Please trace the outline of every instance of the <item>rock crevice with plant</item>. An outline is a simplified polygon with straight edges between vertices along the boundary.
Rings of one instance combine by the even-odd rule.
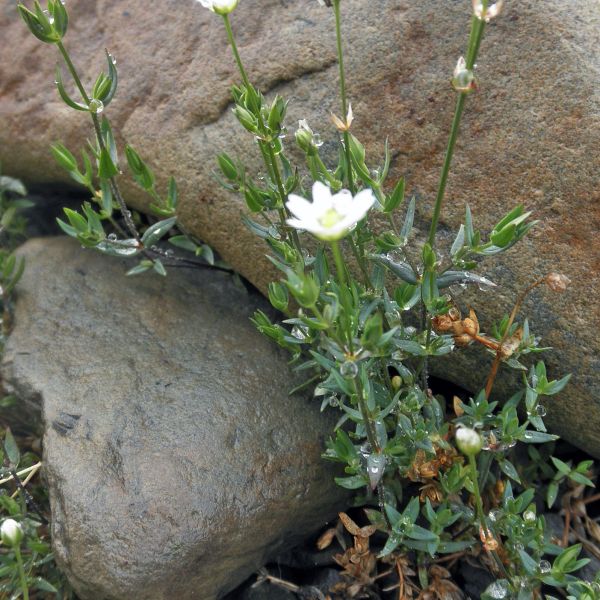
[[[506,308],[507,315],[496,323],[479,323],[476,305],[467,307],[461,297],[462,287],[493,288],[496,284],[479,272],[485,260],[511,250],[536,224],[522,203],[510,208],[489,232],[479,231],[469,205],[450,245],[440,239],[438,231],[463,114],[478,86],[475,63],[486,60],[484,34],[491,20],[500,17],[503,1],[473,0],[466,46],[449,78],[456,93],[454,112],[427,237],[418,241],[413,234],[417,199],[407,198],[404,178],[389,182],[392,151],[385,140],[383,162],[375,168],[353,127],[355,115],[347,92],[341,0],[323,2],[333,12],[339,74],[339,107],[331,116],[336,131],[337,161],[322,152],[322,138],[302,119],[293,137],[304,162],[296,165],[287,147],[286,100],[277,94],[268,100],[254,84],[236,43],[231,16],[238,4],[236,0],[198,0],[221,19],[241,81],[232,88],[233,112],[243,130],[252,136],[264,167],[258,176],[230,151],[217,157],[220,185],[244,198],[249,214],[243,221],[264,243],[281,278],[268,284],[269,302],[284,315],[279,321],[260,309],[252,318],[257,329],[291,354],[291,365],[304,382],[296,390],[311,390],[324,411],[338,411],[339,419],[324,450],[324,458],[340,464],[344,472],[335,482],[355,493],[355,504],[363,507],[371,525],[385,537],[378,558],[412,563],[421,591],[431,585],[431,565],[440,556],[475,551],[494,579],[482,597],[527,599],[564,593],[571,598],[597,598],[599,582],[585,582],[572,575],[588,561],[580,557],[581,545],[560,546],[548,535],[542,510],[553,505],[563,481],[592,487],[590,461],[571,465],[551,456],[556,471],[549,475],[535,446],[558,439],[544,425],[546,399],[562,392],[570,377],[551,378],[537,355],[545,350],[520,310],[529,293],[538,287],[550,294],[566,291],[569,277],[552,271],[530,282]],[[49,0],[47,12],[35,1],[33,11],[20,4],[19,11],[33,34],[44,43],[56,46],[81,98],[70,95],[57,69],[57,89],[66,106],[90,115],[96,142],[83,152],[83,166],[72,150],[60,144],[53,146],[54,157],[92,196],[79,212],[67,209],[60,228],[83,245],[110,255],[140,259],[128,274],[135,275],[151,269],[164,276],[168,265],[202,267],[215,263],[211,249],[188,234],[177,218],[177,186],[172,178],[165,193],[158,190],[153,172],[137,151],[127,145],[124,156],[135,181],[153,198],[152,207],[159,220],[149,225],[136,222],[119,188],[120,171],[117,145],[105,110],[117,90],[117,68],[111,55],[106,52],[107,68],[88,93],[63,42],[68,27],[68,11],[59,0]],[[431,392],[430,366],[470,346],[492,357],[489,372],[481,376],[480,391],[468,399],[444,398]],[[502,404],[494,397],[495,384],[509,369],[517,372],[521,388]],[[191,259],[164,248],[167,240],[175,247],[195,253]],[[374,215],[387,226],[373,227]],[[531,466],[516,461],[526,454]],[[535,492],[544,486],[547,491],[543,499]]]

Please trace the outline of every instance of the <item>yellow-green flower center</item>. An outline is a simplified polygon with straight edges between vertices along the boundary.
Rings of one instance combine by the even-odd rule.
[[[331,228],[343,219],[343,215],[342,215],[333,208],[329,208],[318,220],[321,225],[326,228]]]

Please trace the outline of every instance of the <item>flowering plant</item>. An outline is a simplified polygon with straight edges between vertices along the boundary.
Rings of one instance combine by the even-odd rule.
[[[268,101],[251,82],[235,42],[230,17],[238,0],[197,0],[221,18],[242,80],[232,90],[235,117],[256,142],[267,176],[255,181],[241,162],[222,152],[217,159],[223,187],[244,197],[250,217],[243,217],[247,226],[264,240],[282,277],[269,285],[269,301],[285,315],[279,323],[260,310],[253,319],[258,329],[292,354],[291,363],[306,379],[298,389],[309,389],[325,409],[335,409],[341,415],[323,456],[344,466],[336,483],[356,492],[355,504],[364,506],[372,528],[386,535],[378,556],[399,564],[414,563],[423,595],[433,586],[428,569],[438,556],[479,552],[493,581],[481,598],[536,598],[549,587],[562,588],[587,600],[593,600],[594,590],[571,575],[587,561],[578,557],[581,546],[562,548],[549,540],[536,491],[549,470],[519,468],[513,448],[519,443],[539,463],[541,454],[530,445],[556,440],[545,428],[542,398],[561,392],[570,377],[549,381],[543,361],[526,365],[528,355],[543,351],[527,320],[517,321],[523,299],[538,285],[560,293],[568,283],[567,277],[553,272],[535,281],[517,298],[511,313],[483,334],[475,309],[462,316],[459,285],[495,286],[489,279],[475,272],[483,259],[509,251],[536,224],[521,204],[508,211],[488,234],[476,230],[469,206],[444,261],[436,236],[461,120],[469,94],[477,90],[475,66],[487,22],[499,15],[503,1],[474,0],[466,52],[458,60],[451,81],[458,96],[427,238],[421,242],[412,241],[416,199],[406,200],[404,178],[388,184],[391,156],[387,145],[380,169],[372,170],[367,164],[366,149],[352,131],[354,116],[347,96],[339,0],[318,0],[334,11],[339,70],[340,116],[332,115],[339,147],[338,164],[326,164],[320,153],[321,139],[302,119],[294,138],[305,159],[305,171],[293,166],[282,140],[287,104],[278,94]],[[115,94],[117,77],[114,59],[107,53],[108,73],[100,76],[90,94],[85,89],[62,42],[68,22],[61,0],[49,0],[47,15],[35,1],[33,12],[19,4],[20,13],[34,35],[58,48],[81,95],[81,103],[67,96],[58,71],[57,86],[62,100],[73,109],[90,113],[95,133],[96,187],[91,160],[85,154],[83,170],[71,152],[59,144],[52,149],[56,159],[91,193],[98,210],[86,202],[81,213],[65,209],[68,222],[60,222],[64,232],[105,253],[143,258],[131,273],[152,269],[164,275],[162,251],[155,245],[176,227],[176,186],[172,179],[164,199],[155,188],[153,173],[131,146],[124,151],[133,177],[154,199],[153,210],[161,219],[140,233],[118,189],[116,147],[108,119],[99,116]],[[429,363],[467,346],[476,346],[493,355],[492,365],[478,392],[471,397],[449,399],[432,392]],[[575,466],[551,457],[559,472],[551,474],[545,502],[554,505],[560,483],[568,480],[591,486],[588,461]],[[502,405],[491,395],[501,367],[522,372],[522,388]],[[169,238],[174,245],[212,258],[211,253],[182,233]],[[383,232],[371,225],[375,213],[390,226]]]

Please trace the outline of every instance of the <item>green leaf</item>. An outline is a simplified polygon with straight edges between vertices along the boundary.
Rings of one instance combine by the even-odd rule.
[[[144,272],[153,267],[153,262],[149,260],[142,260],[140,263],[126,272],[126,276],[133,276]]]
[[[105,49],[106,56],[108,67],[108,79],[110,82],[110,86],[108,90],[103,97],[99,98],[103,103],[105,107],[109,104],[115,95],[118,83],[118,75],[116,67],[116,62],[113,56]]]
[[[172,217],[161,221],[159,221],[146,229],[141,239],[141,240],[145,247],[150,247],[160,240],[175,224],[177,220],[177,217]]]
[[[98,163],[98,174],[100,178],[109,179],[116,176],[118,174],[118,170],[110,156],[109,152],[106,148],[102,148],[100,152],[100,157]]]
[[[166,276],[167,272],[165,268],[160,259],[155,259],[153,264],[153,268],[155,272],[162,276]]]
[[[148,192],[154,188],[155,179],[152,171],[141,158],[137,152],[130,145],[126,145],[125,149],[126,159],[135,179],[140,186]]]
[[[397,263],[393,261],[386,256],[379,254],[371,254],[367,257],[372,261],[382,265],[391,271],[391,272],[404,281],[412,285],[417,285],[417,278],[411,267],[406,263]]]
[[[415,210],[416,204],[416,198],[413,196],[410,201],[407,211],[404,223],[401,229],[400,233],[400,237],[402,237],[405,244],[408,238],[413,227]],[[414,283],[413,281],[408,283]]]
[[[563,390],[571,378],[571,374],[569,374],[557,381],[553,381],[546,384],[543,388],[542,394],[547,396],[556,394]]]
[[[499,462],[501,470],[509,477],[518,483],[521,483],[517,470],[511,462],[507,460],[503,460]]]
[[[528,443],[543,443],[559,439],[559,436],[551,434],[538,431],[527,430],[523,432],[519,435],[517,439],[523,442]]]
[[[362,475],[356,475],[349,477],[336,477],[335,480],[336,484],[346,489],[358,489],[367,485],[366,478]]]
[[[33,587],[38,590],[47,592],[52,593],[58,594],[59,590],[46,580],[40,577],[35,577],[33,580]]]
[[[61,166],[68,171],[78,170],[77,160],[74,156],[64,145],[58,143],[51,146],[51,151],[56,162]]]
[[[55,82],[60,96],[65,103],[70,107],[76,110],[83,111],[88,111],[88,106],[84,104],[79,103],[71,99],[64,87],[60,67],[56,67]]]
[[[404,178],[400,178],[393,191],[391,195],[386,198],[383,209],[383,212],[390,213],[394,211],[404,201],[405,187],[405,182]]]
[[[409,529],[407,531],[407,536],[413,539],[427,541],[438,541],[438,536],[434,533],[418,525],[414,525]]]
[[[5,433],[4,442],[4,451],[12,469],[16,469],[18,467],[20,460],[20,452],[17,445],[13,435],[12,434],[10,428],[7,428]]]
[[[450,252],[452,256],[456,255],[458,251],[462,249],[464,245],[465,239],[465,230],[464,225],[461,224],[459,230],[453,243]]]
[[[538,572],[538,563],[527,553],[524,550],[520,549],[518,551],[521,561],[526,572],[530,575],[536,575]]]
[[[83,233],[88,232],[88,225],[86,219],[81,215],[75,211],[68,208],[64,208],[63,210],[69,221],[72,227],[74,227],[78,232]]]
[[[177,235],[169,238],[169,243],[175,246],[195,253],[199,246],[185,235]]]
[[[571,467],[568,464],[561,460],[555,457],[552,456],[550,457],[556,468],[559,472],[565,475],[569,475],[571,471]]]

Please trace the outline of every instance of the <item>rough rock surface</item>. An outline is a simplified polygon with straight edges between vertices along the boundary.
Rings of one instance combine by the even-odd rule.
[[[151,275],[126,279],[124,263],[82,249],[70,239],[56,238],[30,241],[21,250],[28,264],[18,291],[14,330],[6,347],[2,377],[22,397],[40,405],[45,424],[44,459],[53,516],[53,538],[56,557],[83,600],[215,599],[234,587],[270,558],[319,527],[343,505],[344,493],[333,483],[333,473],[320,458],[324,440],[332,425],[311,401],[288,394],[292,379],[284,356],[254,329],[248,318],[256,307],[264,308],[264,300],[256,293],[244,294],[227,274],[211,271],[191,273],[173,270],[166,279]]]
[[[600,364],[597,325],[600,321],[599,276],[600,238],[597,234],[600,219],[597,157],[600,153],[600,66],[599,62],[600,20],[596,0],[577,2],[524,0],[507,4],[505,13],[488,26],[479,62],[480,91],[469,99],[443,214],[442,235],[457,228],[468,200],[481,230],[486,232],[508,208],[521,201],[543,221],[529,240],[503,258],[493,274],[503,287],[477,301],[482,326],[489,329],[490,319],[510,310],[516,292],[549,269],[565,272],[574,280],[571,292],[559,299],[536,292],[526,306],[533,327],[556,352],[549,360],[550,372],[557,376],[569,370],[575,375],[568,389],[548,405],[550,425],[573,442],[600,457],[600,397]],[[193,1],[161,0],[149,8],[147,1],[74,1],[69,4],[73,21],[66,42],[89,81],[102,66],[102,50],[106,45],[119,60],[121,82],[117,98],[107,111],[123,138],[141,149],[164,181],[173,172],[179,179],[182,197],[180,215],[186,227],[214,246],[226,260],[262,290],[272,274],[265,261],[263,244],[240,225],[241,202],[220,189],[211,177],[216,151],[226,150],[252,164],[256,153],[247,137],[238,140],[239,129],[231,113],[229,86],[238,80],[219,18]],[[448,82],[457,58],[465,50],[470,2],[345,0],[343,4],[349,91],[356,117],[354,129],[374,158],[381,158],[383,140],[387,134],[393,153],[392,175],[406,174],[408,190],[419,198],[417,222],[422,231],[427,227],[455,99]],[[337,74],[332,12],[306,0],[260,0],[240,3],[232,17],[248,72],[266,93],[276,91],[291,99],[289,124],[306,117],[325,139],[334,139],[328,112],[339,109],[332,92]],[[90,131],[86,117],[63,107],[51,85],[56,54],[29,34],[17,18],[13,2],[0,8],[0,29],[11,59],[0,63],[0,159],[6,171],[31,181],[68,181],[49,160],[48,143],[59,139],[74,149]],[[476,390],[485,377],[485,367],[468,355],[460,364],[445,363],[439,373]],[[134,186],[126,187],[128,199],[139,208],[149,203]]]

